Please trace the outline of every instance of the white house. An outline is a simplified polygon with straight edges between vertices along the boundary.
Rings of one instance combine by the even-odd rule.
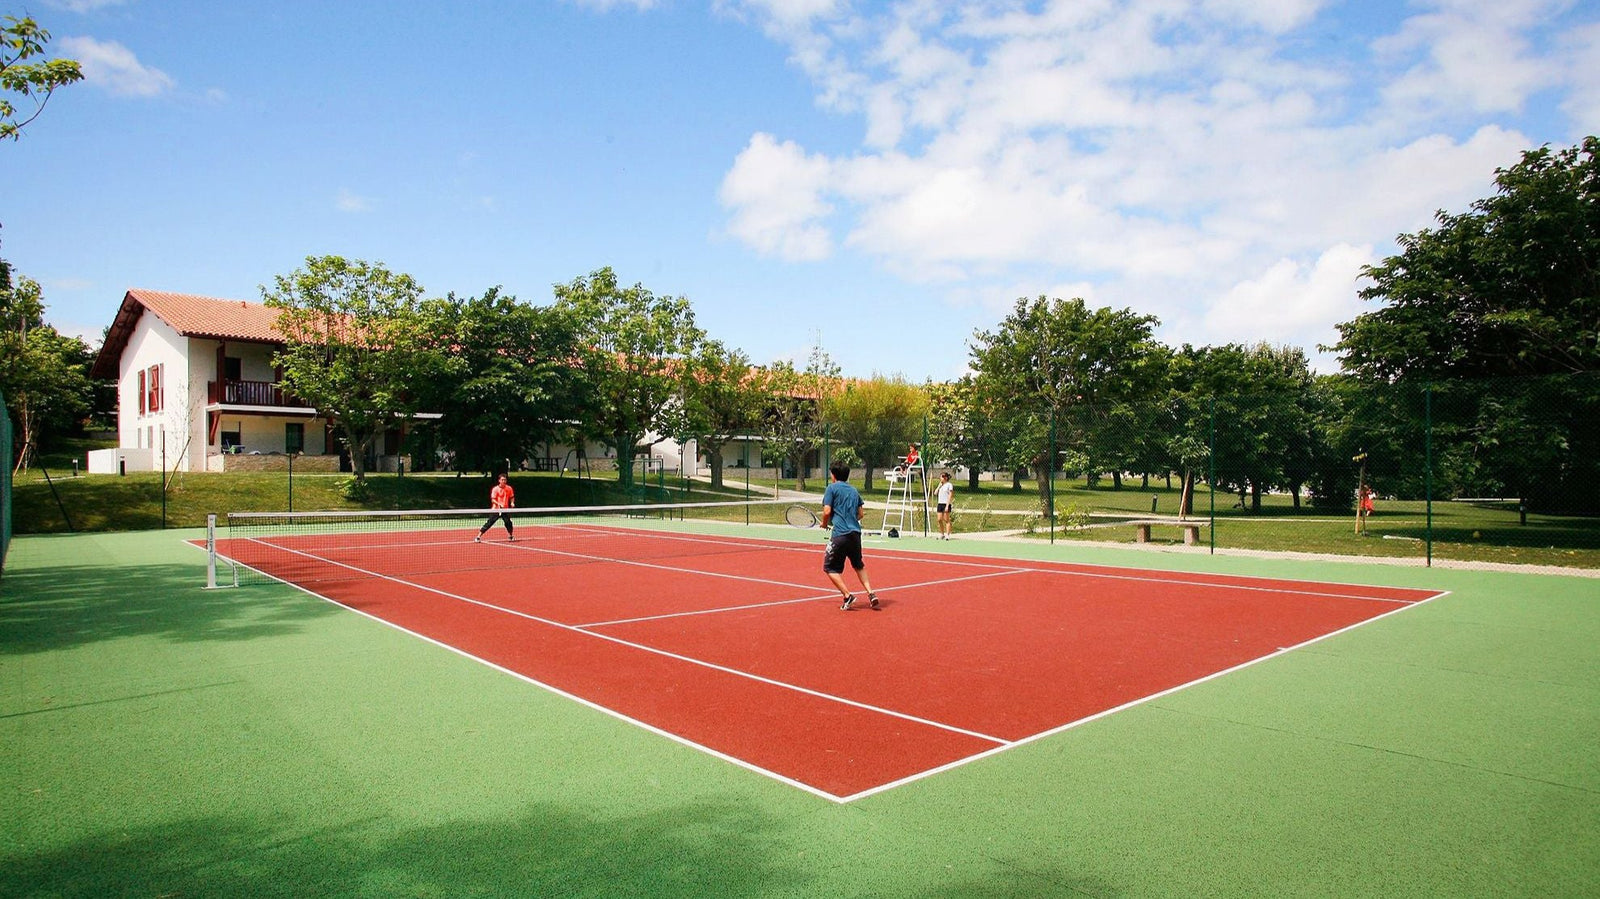
[[[340,470],[340,446],[326,416],[282,390],[271,358],[284,344],[276,327],[277,311],[258,303],[146,290],[128,290],[90,373],[97,378],[116,378],[118,402],[118,448],[90,453],[89,471],[105,473],[157,469],[194,471],[257,470],[285,467],[291,454],[305,470]],[[381,435],[369,470],[394,470],[400,459],[400,430]]]

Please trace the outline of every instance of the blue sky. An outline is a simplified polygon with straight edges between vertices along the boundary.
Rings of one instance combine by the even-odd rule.
[[[130,287],[259,300],[260,286],[323,253],[373,260],[417,277],[431,295],[479,293],[496,284],[528,303],[550,303],[551,287],[607,265],[658,294],[688,297],[703,328],[760,362],[801,357],[818,341],[848,374],[947,379],[963,373],[973,332],[996,327],[1018,296],[1074,296],[1159,317],[1158,337],[1171,345],[1268,342],[1303,347],[1325,371],[1335,362],[1315,349],[1338,338],[1333,326],[1370,308],[1356,298],[1359,268],[1395,251],[1394,238],[1492,193],[1493,172],[1537,145],[1569,146],[1600,129],[1600,4],[1570,0],[1420,0],[1408,3],[1230,0],[849,3],[844,0],[583,0],[447,4],[113,0],[0,0],[0,14],[31,15],[53,34],[52,51],[84,62],[87,81],[61,91],[18,142],[0,147],[0,255],[43,286],[50,322],[96,341]]]

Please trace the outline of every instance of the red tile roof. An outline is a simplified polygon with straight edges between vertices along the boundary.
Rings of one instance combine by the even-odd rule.
[[[126,296],[142,304],[183,336],[232,339],[265,342],[280,342],[284,339],[275,326],[279,311],[259,303],[157,291],[130,290]]]
[[[147,309],[183,336],[280,344],[285,339],[275,326],[279,312],[260,303],[140,289],[127,291],[90,374],[97,378],[115,378],[118,373],[118,360],[139,319]]]

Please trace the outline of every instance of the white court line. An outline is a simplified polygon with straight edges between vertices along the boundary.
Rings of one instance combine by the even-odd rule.
[[[1006,572],[1040,574],[1198,587],[1216,589],[1353,600],[1408,605],[1434,597],[1414,600],[1269,586],[1204,581],[1146,575],[1056,569],[977,558],[945,557],[922,554],[906,555],[910,551],[875,552],[872,558],[928,564],[988,568]],[[697,537],[610,526],[564,525],[543,525],[548,529],[574,530],[599,536],[614,536],[620,531],[633,536],[700,544],[734,546],[753,550],[812,551],[810,546],[796,545],[792,548],[741,538],[702,539]],[[591,554],[575,553],[531,546],[532,540],[510,542],[496,541],[486,545],[527,549],[591,561],[635,565],[807,589],[813,586],[655,564]],[[1218,575],[1227,578],[1309,584],[1337,582],[1300,582],[1287,578],[1270,578],[1246,575]],[[413,544],[382,544],[389,547],[453,545],[442,540]],[[1060,563],[1091,568],[1115,568],[1091,563]],[[1359,588],[1372,586],[1359,584],[1337,584]]]
[[[509,550],[522,550],[602,562],[714,577],[808,590],[816,590],[816,584],[797,584],[788,582],[742,575],[707,571],[636,560],[623,559],[544,548],[507,542],[488,544]]]
[[[369,570],[297,550],[284,550],[310,559],[348,569],[374,578],[391,582],[564,630],[638,650],[829,701],[1002,745],[1009,742],[1001,738],[834,695],[686,656],[513,609]]]
[[[1364,619],[1341,628],[1238,664],[1233,666],[1119,705],[979,753],[838,799],[843,804],[900,786],[992,756],[1007,750],[1053,736],[1097,720],[1224,676],[1344,633],[1421,604],[1449,595],[1449,591],[1443,591],[1426,599]]]
[[[298,590],[401,631],[603,713],[745,769],[838,804],[844,804],[926,778],[1074,728],[1124,710],[1155,700],[1346,632],[1421,604],[1449,595],[1448,590],[1333,631],[1216,672],[1016,740],[1007,740],[958,728],[712,664],[547,619],[396,578],[252,538],[247,539],[277,549],[449,598],[626,646],[832,701],[995,743],[993,748],[887,783],[842,797],[719,751],[492,662],[378,616],[341,603],[298,584],[267,575]],[[1007,567],[995,574],[1034,572],[1067,573],[1023,567]]]
[[[835,591],[823,594],[788,600],[780,600],[727,607],[669,613],[625,619],[586,623],[574,626],[585,628],[661,620],[682,617],[803,603],[832,598],[838,602],[839,596]],[[898,585],[876,591],[878,594],[977,579],[1003,576],[1020,572],[998,571],[988,573],[917,583]]]
[[[1404,604],[1411,604],[1435,597],[1430,596],[1420,600],[1407,600],[1384,597],[1233,583],[1187,580],[1181,578],[1035,567],[1024,562],[1013,564],[985,557],[966,558],[916,553],[912,550],[875,551],[871,558],[925,563],[989,568],[1073,577],[1083,577],[1250,591]],[[706,539],[683,535],[614,526],[582,525],[552,525],[557,527],[592,531],[597,534],[613,535],[619,532],[655,539],[807,552],[810,547],[796,544],[793,549],[755,541],[759,538],[728,538]],[[1217,575],[1243,581],[1272,581],[1283,583],[1324,584],[1372,589],[1374,585],[1319,581],[1297,581],[1292,578],[1274,578],[1261,575]],[[1060,564],[1096,569],[1131,570],[1124,567],[1091,563],[1065,562]]]
[[[729,763],[837,804],[843,802],[839,796],[701,744],[656,726],[608,708],[588,699],[472,654],[463,649],[413,630],[373,614],[336,601],[299,584],[259,571],[264,576],[348,612],[353,613],[431,644],[596,711]]]

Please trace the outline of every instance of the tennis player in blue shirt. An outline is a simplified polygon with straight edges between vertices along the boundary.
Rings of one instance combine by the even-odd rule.
[[[861,495],[855,488],[847,483],[850,471],[849,467],[841,463],[830,466],[831,480],[823,495],[821,525],[831,528],[831,535],[824,557],[823,570],[842,595],[841,610],[851,610],[855,602],[855,596],[846,588],[843,576],[844,561],[849,560],[862,587],[867,591],[868,606],[876,610],[880,602],[870,586],[862,554],[862,534],[861,523],[865,510]]]

